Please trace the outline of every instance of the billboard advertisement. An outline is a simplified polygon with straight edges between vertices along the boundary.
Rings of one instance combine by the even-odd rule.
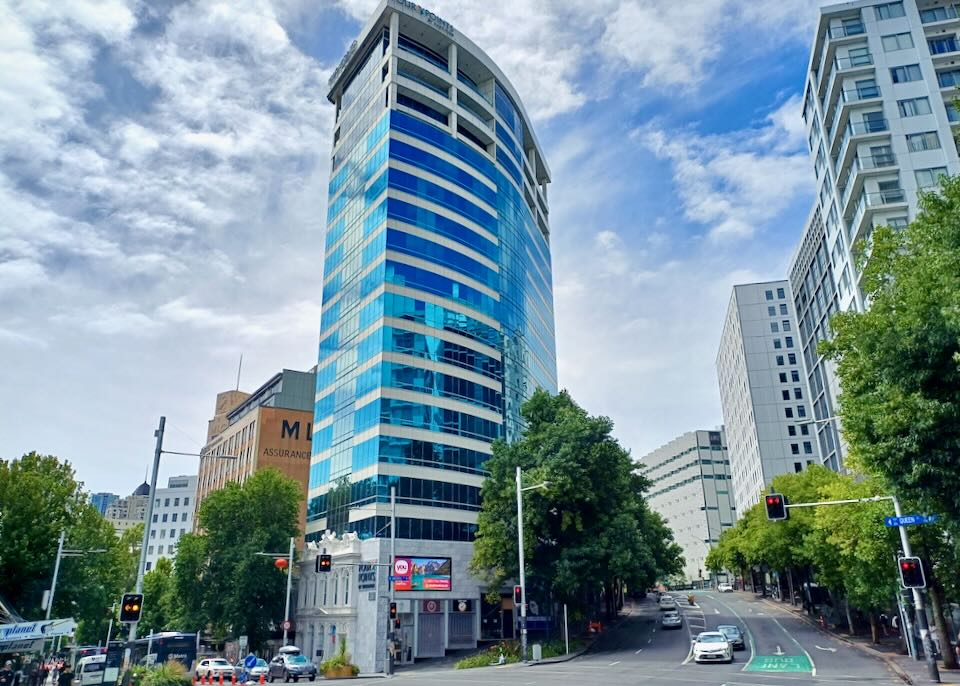
[[[452,587],[451,574],[451,558],[423,557],[396,557],[393,564],[394,587],[395,591],[450,591]]]

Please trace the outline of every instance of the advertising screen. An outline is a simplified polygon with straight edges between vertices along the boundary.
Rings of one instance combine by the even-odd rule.
[[[393,575],[396,579],[393,586],[396,591],[450,591],[452,586],[451,579],[451,558],[419,557],[397,557],[394,562]]]

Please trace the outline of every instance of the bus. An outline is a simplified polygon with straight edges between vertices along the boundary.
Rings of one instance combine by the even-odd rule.
[[[134,643],[132,654],[132,663],[137,664],[156,664],[174,660],[184,665],[187,670],[191,669],[197,657],[197,641],[198,637],[196,633],[162,632],[138,639]]]

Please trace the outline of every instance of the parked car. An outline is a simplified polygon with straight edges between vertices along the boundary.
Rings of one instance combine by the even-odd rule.
[[[714,632],[701,632],[694,641],[693,648],[693,655],[695,662],[699,663],[704,662],[733,662],[733,648],[723,633],[716,631]]]
[[[284,653],[273,658],[269,665],[268,676],[270,683],[281,677],[284,682],[297,681],[302,677],[314,681],[317,675],[317,667],[301,654]]]
[[[254,683],[259,681],[261,675],[266,678],[268,676],[269,666],[267,662],[261,658],[257,658],[256,664],[250,668],[246,668],[242,661],[239,664],[242,670],[241,674],[245,675],[245,681],[248,683]]]
[[[675,610],[671,610],[664,613],[661,617],[661,625],[663,629],[680,629],[682,626],[682,618],[679,612]]]
[[[233,665],[223,658],[207,658],[199,661],[195,670],[195,675],[198,680],[204,677],[211,678],[219,678],[222,674],[226,682],[235,674]]]
[[[659,608],[661,610],[677,610],[677,604],[675,599],[671,595],[667,594],[663,594],[660,598],[658,602]]]
[[[717,591],[723,593],[733,592],[733,586],[728,583],[720,583],[717,587]]]
[[[745,649],[745,641],[743,633],[737,625],[718,625],[717,630],[724,635],[732,646],[734,650],[740,650]]]
[[[81,658],[78,662],[73,683],[77,686],[86,686],[94,684],[102,684],[106,665],[106,655],[99,654],[97,655],[92,655]]]

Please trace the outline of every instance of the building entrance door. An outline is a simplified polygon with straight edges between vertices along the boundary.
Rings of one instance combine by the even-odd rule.
[[[442,657],[444,653],[443,635],[444,613],[421,613],[419,617],[417,657]]]

